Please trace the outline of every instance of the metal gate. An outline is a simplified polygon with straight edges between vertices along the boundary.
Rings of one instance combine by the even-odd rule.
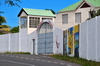
[[[39,29],[38,36],[38,54],[52,54],[53,52],[53,31],[51,26],[48,22],[44,22]]]

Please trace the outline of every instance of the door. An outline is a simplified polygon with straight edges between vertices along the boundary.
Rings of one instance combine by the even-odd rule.
[[[35,39],[33,39],[33,54],[35,54]]]
[[[38,54],[49,54],[53,53],[53,33],[52,28],[49,23],[46,22],[42,24],[39,30],[38,37]]]

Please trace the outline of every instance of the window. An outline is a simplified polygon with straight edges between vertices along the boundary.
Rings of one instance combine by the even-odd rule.
[[[27,18],[26,17],[22,17],[20,18],[21,28],[27,28]]]
[[[47,19],[48,20],[52,20],[52,18],[42,18],[42,21]]]
[[[81,13],[75,13],[75,23],[81,23]]]
[[[62,17],[62,24],[68,24],[68,14],[63,14]]]
[[[36,17],[30,17],[29,20],[29,27],[32,28],[37,28],[38,24],[39,26],[40,18]]]

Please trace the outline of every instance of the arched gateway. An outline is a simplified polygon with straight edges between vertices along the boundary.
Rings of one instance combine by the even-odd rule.
[[[46,20],[48,21],[45,21],[41,22],[41,23],[38,28],[38,54],[52,54],[53,52],[53,27],[50,21]]]

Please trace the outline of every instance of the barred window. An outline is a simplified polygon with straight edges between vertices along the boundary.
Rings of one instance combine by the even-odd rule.
[[[75,23],[81,23],[81,13],[75,13]]]
[[[42,20],[52,20],[52,18],[42,18]]]
[[[20,18],[21,28],[27,28],[27,17],[22,17]]]
[[[40,18],[36,17],[30,17],[29,20],[29,27],[32,28],[37,28],[37,26],[38,26],[40,22]]]
[[[68,14],[63,14],[62,17],[62,24],[68,24]]]

